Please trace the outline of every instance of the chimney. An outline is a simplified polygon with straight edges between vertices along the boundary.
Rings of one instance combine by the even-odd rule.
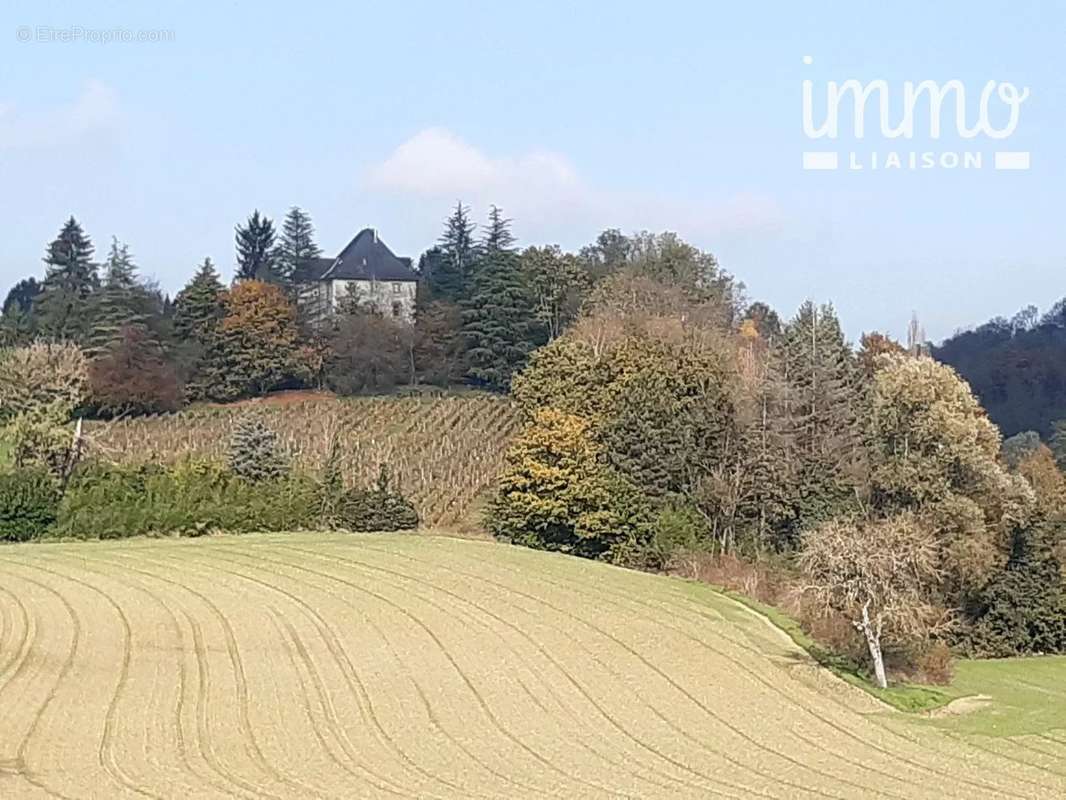
[[[378,243],[378,234],[376,228],[372,228],[373,238],[373,243],[376,244]]]

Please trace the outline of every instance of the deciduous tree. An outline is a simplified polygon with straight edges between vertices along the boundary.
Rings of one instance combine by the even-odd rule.
[[[940,577],[938,547],[913,514],[905,514],[866,524],[838,518],[803,533],[799,563],[806,577],[805,592],[816,600],[825,612],[835,611],[845,614],[866,641],[877,684],[884,689],[888,686],[883,657],[883,640],[886,635],[903,640],[924,639],[944,617],[932,601]]]

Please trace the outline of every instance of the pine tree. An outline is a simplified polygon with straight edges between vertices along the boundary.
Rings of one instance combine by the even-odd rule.
[[[535,303],[520,267],[519,257],[514,247],[514,238],[510,232],[510,222],[493,206],[488,232],[483,242],[473,275],[469,297],[462,301],[462,335],[467,347],[468,379],[474,383],[499,391],[507,390],[514,373],[524,366],[531,351],[545,340],[544,334],[534,309]]]
[[[264,215],[255,210],[244,226],[237,226],[235,237],[237,261],[236,280],[249,280],[253,279],[277,282],[279,278],[275,270],[276,242],[276,234],[273,222]]]
[[[851,509],[854,504],[861,471],[860,376],[856,363],[831,306],[817,307],[808,301],[784,329],[781,346],[776,354],[776,367],[782,384],[778,399],[788,477],[789,502],[793,513],[793,525],[786,538],[792,539],[801,531]]]
[[[38,331],[47,337],[70,340],[80,344],[85,342],[89,332],[86,305],[88,298],[99,287],[99,278],[96,265],[92,261],[94,247],[73,215],[64,225],[57,238],[48,246],[45,258],[46,274],[42,290],[34,306]]]
[[[293,206],[288,212],[283,223],[281,237],[278,244],[274,261],[276,274],[280,282],[286,286],[292,287],[298,266],[310,259],[321,257],[321,251],[314,239],[314,229],[310,215],[299,207]]]
[[[439,241],[439,256],[436,257],[431,269],[427,270],[427,283],[433,298],[455,302],[468,295],[474,268],[478,255],[473,236],[475,226],[469,219],[469,209],[458,202],[454,211],[445,223],[445,230]]]
[[[146,292],[137,280],[136,269],[126,244],[121,244],[114,236],[106,263],[103,287],[94,294],[91,306],[91,327],[86,348],[87,353],[92,359],[101,356],[110,348],[123,340],[125,328],[136,328],[140,332],[139,341],[145,346],[150,345],[154,339],[149,329]]]
[[[180,340],[194,342],[205,343],[214,331],[223,313],[222,295],[224,290],[218,274],[210,258],[205,258],[194,276],[178,294],[174,302],[174,324],[175,332]]]

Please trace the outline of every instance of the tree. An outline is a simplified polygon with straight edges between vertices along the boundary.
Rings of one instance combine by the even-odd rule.
[[[298,362],[299,334],[294,307],[279,287],[257,280],[247,280],[237,284],[224,295],[224,314],[210,343],[204,379],[208,395],[218,400],[230,400],[245,396],[255,396],[280,387],[300,374],[302,369]]]
[[[421,381],[445,387],[462,381],[465,369],[465,346],[461,335],[462,315],[459,305],[446,301],[417,303],[414,328],[414,358],[417,373]]]
[[[126,329],[137,329],[142,333],[139,337],[140,346],[150,346],[147,307],[149,301],[143,288],[137,280],[135,267],[126,244],[120,244],[114,236],[105,266],[105,274],[102,288],[94,294],[91,305],[91,326],[86,349],[89,356],[95,358],[102,356],[113,346],[123,341]]]
[[[992,657],[1061,652],[1066,650],[1066,597],[1060,563],[1051,546],[1053,526],[1043,521],[1014,531],[1007,566],[984,587],[968,611],[973,621],[968,643],[970,650],[979,656]]]
[[[607,229],[600,233],[595,242],[582,248],[578,254],[593,282],[597,281],[624,267],[628,263],[632,246],[630,240],[619,229]]]
[[[505,219],[499,209],[493,206],[490,215],[490,222],[474,275],[470,295],[462,303],[462,336],[467,348],[468,378],[473,383],[498,391],[504,391],[509,387],[512,375],[524,366],[529,355],[544,340],[543,331],[535,316],[533,299],[519,266],[519,258],[513,246],[514,239],[510,232],[510,220]]]
[[[224,288],[210,258],[205,258],[194,276],[176,296],[174,304],[174,329],[179,338],[206,344],[214,334],[224,309]]]
[[[883,362],[882,356],[886,354],[900,354],[907,352],[900,344],[888,336],[875,331],[862,334],[860,341],[860,349],[858,355],[859,366],[866,378],[871,378]]]
[[[878,686],[888,688],[883,655],[883,638],[886,634],[899,639],[925,638],[943,617],[932,602],[933,592],[940,579],[938,550],[932,538],[925,533],[916,517],[906,513],[888,519],[863,523],[840,519],[825,523],[803,534],[799,564],[806,578],[804,592],[814,598],[824,613],[835,611],[845,614],[865,639]]]
[[[277,435],[259,418],[247,416],[238,419],[230,437],[229,448],[229,465],[231,472],[243,479],[252,482],[275,480],[285,476],[289,468],[289,460],[277,441]]]
[[[41,334],[54,339],[68,339],[79,344],[85,343],[89,332],[89,321],[86,309],[88,299],[100,284],[96,266],[92,261],[94,247],[73,215],[64,225],[56,239],[48,246],[45,258],[46,272],[42,290],[35,303],[35,314],[37,327]]]
[[[792,542],[799,532],[836,516],[856,510],[859,488],[863,483],[862,437],[859,423],[861,396],[858,369],[831,305],[818,308],[808,300],[785,327],[780,346],[774,350],[774,367],[780,380],[779,405],[772,413],[779,415],[785,451],[786,477],[793,524],[782,534]]]
[[[544,409],[537,412],[509,450],[499,488],[488,515],[489,526],[497,538],[526,546],[623,563],[644,550],[651,535],[652,515],[640,492],[616,472],[599,462],[596,448],[589,435],[589,424],[581,418],[552,409]]]
[[[439,241],[438,252],[426,255],[430,260],[423,263],[428,287],[432,298],[454,302],[458,302],[465,297],[471,281],[478,254],[473,235],[476,226],[469,220],[469,209],[460,202],[445,223],[445,229]]]
[[[113,342],[89,366],[89,380],[92,402],[98,412],[109,416],[169,412],[177,410],[182,399],[175,369],[163,358],[161,349],[145,326],[125,325],[119,329],[117,341]]]
[[[920,515],[940,548],[945,580],[945,606],[960,607],[1007,561],[1012,532],[1029,524],[1036,504],[1033,492],[1022,476],[1010,474],[999,462],[1000,436],[964,381],[949,367],[926,357],[887,354],[885,364],[874,374],[870,390],[868,446],[870,469],[870,508],[881,517],[908,510]]]
[[[18,282],[11,288],[5,298],[2,308],[2,312],[5,316],[15,313],[29,313],[34,302],[42,291],[43,285],[33,277],[29,277]]]
[[[559,336],[567,325],[574,321],[589,287],[589,276],[575,256],[562,252],[558,246],[539,247],[529,247],[521,253],[519,268],[525,276],[534,305],[536,317],[547,333],[548,342]]]
[[[279,277],[276,271],[275,259],[276,232],[272,221],[256,209],[243,226],[237,225],[235,236],[237,264],[236,280],[278,281]]]
[[[1026,460],[1039,449],[1044,447],[1041,442],[1039,435],[1034,431],[1025,431],[1008,438],[1003,441],[1000,452],[1003,460],[1009,469],[1017,469],[1022,461]]]
[[[326,369],[326,384],[338,394],[354,394],[364,391],[377,391],[388,390],[405,381],[409,376],[405,337],[412,335],[408,324],[353,305],[337,314],[333,330],[327,335],[331,353]]]
[[[36,321],[34,315],[34,306],[44,286],[31,276],[16,283],[9,291],[4,301],[0,318],[0,346],[8,346],[26,344],[34,338],[36,327]]]
[[[321,250],[314,240],[314,228],[310,215],[299,207],[292,206],[283,221],[281,238],[278,243],[274,260],[276,274],[281,284],[292,287],[297,269],[305,262],[321,256]]]
[[[56,343],[39,342],[25,346],[0,350],[0,424],[19,414],[41,407],[57,405],[65,409],[64,423],[85,398],[88,384],[88,362],[82,350],[72,343]]]

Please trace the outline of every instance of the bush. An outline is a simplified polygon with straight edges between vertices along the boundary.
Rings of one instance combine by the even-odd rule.
[[[235,476],[223,465],[202,461],[187,461],[167,470],[158,466],[116,467],[108,465],[91,465],[76,471],[60,506],[59,517],[54,529],[56,535],[80,538],[122,538],[139,535],[172,534],[194,536],[219,531],[238,533],[269,530],[278,531],[317,528],[316,483],[300,474],[280,479],[249,482]]]
[[[698,565],[692,560],[709,551],[705,522],[694,509],[688,506],[670,505],[660,511],[655,520],[648,555],[648,566],[667,570],[673,572],[694,573],[698,571]]]
[[[22,470],[17,472],[0,473],[0,541],[24,541],[38,537],[45,533],[55,521],[59,499],[58,487],[50,475],[44,470]]]
[[[288,472],[288,460],[278,444],[276,435],[261,419],[246,417],[238,421],[231,436],[230,445],[229,466],[233,474],[252,482],[275,480],[282,478]]]
[[[68,343],[55,344],[39,342],[27,346],[0,350],[0,421],[7,421],[19,414],[31,411],[37,407],[58,404],[66,417],[84,400],[87,384],[87,360],[79,347]]]
[[[416,528],[419,522],[418,514],[412,503],[400,494],[392,491],[390,487],[390,475],[386,466],[382,465],[377,483],[372,489],[350,489],[341,496],[337,517],[340,524],[348,530],[363,532],[382,531],[391,531]]]

